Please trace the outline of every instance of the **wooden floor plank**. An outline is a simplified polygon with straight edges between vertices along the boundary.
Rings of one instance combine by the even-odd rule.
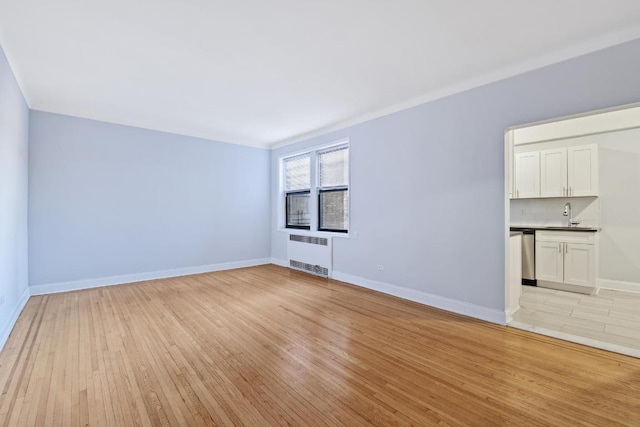
[[[335,281],[318,278],[271,265],[35,297],[30,298],[0,356],[0,425],[138,425],[142,426],[211,425],[309,425],[314,426],[421,425],[489,426],[500,425],[601,425],[640,426],[640,360],[468,318]]]

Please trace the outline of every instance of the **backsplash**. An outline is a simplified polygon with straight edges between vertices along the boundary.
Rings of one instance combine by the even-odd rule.
[[[554,198],[532,199],[514,199],[510,201],[510,222],[512,226],[563,226],[567,224],[567,217],[563,216],[564,207],[567,202],[571,202],[573,213],[573,218],[577,220],[581,220],[579,227],[600,227],[600,202],[598,197],[573,197],[571,198]]]

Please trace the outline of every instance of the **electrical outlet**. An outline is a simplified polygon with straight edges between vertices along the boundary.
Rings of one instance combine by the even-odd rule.
[[[385,269],[384,265],[378,264],[377,266],[377,270],[379,271],[383,271]]]

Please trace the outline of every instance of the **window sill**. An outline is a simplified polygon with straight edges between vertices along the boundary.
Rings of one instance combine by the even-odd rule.
[[[277,231],[282,232],[289,234],[294,234],[310,236],[317,237],[330,237],[349,238],[349,233],[334,232],[320,231],[312,231],[303,229],[285,228],[278,228]]]

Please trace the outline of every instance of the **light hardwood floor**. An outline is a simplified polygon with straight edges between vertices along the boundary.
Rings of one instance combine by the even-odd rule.
[[[272,265],[30,298],[0,356],[0,422],[4,425],[245,425],[249,426],[290,425],[298,426],[423,425],[515,426],[640,425],[640,360],[460,316],[330,280],[320,279]]]

